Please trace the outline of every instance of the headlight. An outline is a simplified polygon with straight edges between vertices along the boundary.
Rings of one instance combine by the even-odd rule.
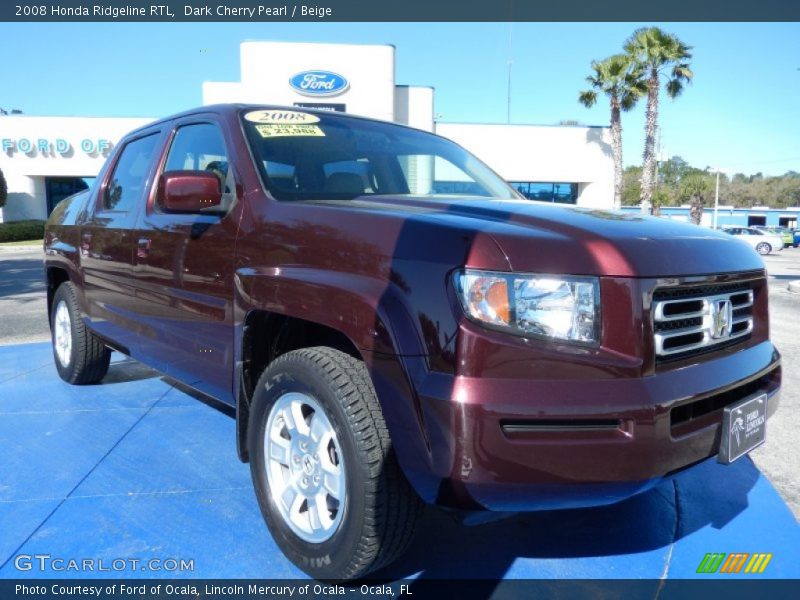
[[[599,279],[592,277],[571,277],[547,275],[514,274],[472,270],[456,272],[455,279],[456,291],[464,311],[471,319],[494,328],[504,329],[517,335],[543,337],[577,342],[594,343],[599,341],[600,311]]]

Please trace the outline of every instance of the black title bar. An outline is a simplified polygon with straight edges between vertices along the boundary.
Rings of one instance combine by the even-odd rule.
[[[365,581],[330,584],[307,580],[222,580],[84,579],[0,580],[0,596],[3,600],[18,599],[55,600],[84,600],[88,598],[136,600],[307,600],[320,598],[346,600],[398,599],[419,600],[454,598],[461,600],[556,598],[563,600],[578,600],[600,598],[635,600],[705,600],[718,597],[727,600],[749,600],[760,597],[797,598],[800,591],[800,581],[714,577],[700,580],[459,580],[425,579],[383,582]]]
[[[323,0],[293,1],[271,0],[236,0],[201,2],[194,0],[155,0],[151,2],[136,0],[47,0],[36,2],[25,0],[13,0],[0,4],[0,21],[17,22],[285,22],[293,21],[364,22],[445,22],[449,21],[474,22],[613,21],[672,22],[707,21],[800,21],[800,3],[796,0],[673,0],[667,2],[632,0]]]

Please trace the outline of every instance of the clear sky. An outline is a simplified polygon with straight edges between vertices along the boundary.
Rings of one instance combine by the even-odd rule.
[[[0,108],[18,108],[31,115],[162,116],[201,104],[201,81],[238,81],[240,40],[266,40],[395,44],[397,83],[435,86],[436,111],[444,122],[506,122],[508,57],[512,59],[512,119],[514,123],[555,124],[562,120],[575,120],[588,125],[608,124],[609,110],[604,100],[589,111],[577,103],[578,92],[584,88],[591,61],[618,52],[627,36],[642,23],[600,24],[498,23],[494,24],[408,23],[348,24],[328,23],[142,24],[104,23],[24,24],[0,23],[4,52],[0,77]],[[661,101],[662,147],[668,156],[679,155],[696,167],[714,166],[733,172],[777,174],[800,169],[800,23],[658,24],[693,47],[695,81],[677,101]],[[641,163],[644,102],[623,117],[625,165]]]

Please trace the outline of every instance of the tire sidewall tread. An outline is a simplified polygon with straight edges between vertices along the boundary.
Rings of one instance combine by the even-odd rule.
[[[345,353],[326,347],[314,347],[286,353],[273,361],[259,379],[251,408],[248,441],[252,477],[259,505],[274,539],[292,562],[315,578],[323,580],[347,580],[359,577],[393,560],[410,542],[421,507],[421,503],[401,473],[392,450],[388,432],[373,386],[363,362]],[[263,443],[269,409],[280,396],[289,391],[300,391],[312,395],[323,408],[336,432],[343,455],[346,472],[347,499],[339,529],[330,539],[319,544],[306,543],[293,533],[274,507],[268,490]]]
[[[66,382],[77,385],[97,383],[104,377],[108,370],[110,362],[110,351],[86,326],[77,299],[77,291],[73,283],[65,282],[60,285],[54,294],[50,318],[51,336],[55,365],[60,377]],[[62,365],[55,351],[55,328],[54,323],[56,311],[61,302],[65,302],[70,318],[70,328],[72,340],[71,359],[66,367]]]

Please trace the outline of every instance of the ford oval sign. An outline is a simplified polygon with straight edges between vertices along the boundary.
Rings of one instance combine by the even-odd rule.
[[[347,79],[340,75],[332,72],[319,70],[305,71],[295,74],[289,81],[291,87],[296,91],[301,94],[314,97],[327,96],[334,96],[345,92],[349,86]]]

